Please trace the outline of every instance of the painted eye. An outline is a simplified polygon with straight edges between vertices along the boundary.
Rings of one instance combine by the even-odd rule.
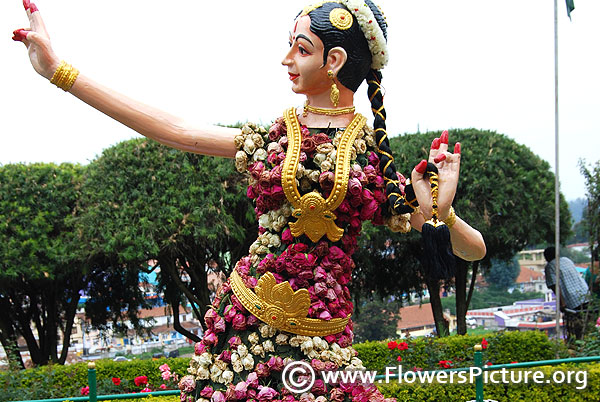
[[[300,54],[304,55],[308,55],[310,53],[304,49],[304,48],[300,46],[299,49]]]
[[[334,217],[330,216],[332,215],[326,214],[323,216],[328,219],[332,219]]]

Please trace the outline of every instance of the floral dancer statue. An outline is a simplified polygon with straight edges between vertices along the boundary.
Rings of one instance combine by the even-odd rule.
[[[14,31],[14,39],[26,44],[34,70],[62,89],[145,136],[184,151],[234,158],[238,171],[249,174],[248,196],[254,203],[259,226],[259,236],[221,289],[205,318],[208,328],[190,364],[189,374],[180,381],[181,401],[270,400],[295,401],[376,401],[385,399],[373,384],[325,384],[320,378],[301,395],[285,387],[282,373],[289,363],[304,361],[315,370],[362,369],[362,364],[352,346],[352,304],[347,286],[354,266],[353,257],[363,220],[386,224],[396,231],[421,230],[425,224],[448,232],[453,253],[469,261],[483,258],[486,249],[481,234],[458,217],[451,208],[459,177],[460,143],[449,153],[447,131],[434,140],[427,160],[420,161],[407,180],[395,170],[386,132],[386,116],[381,89],[382,71],[388,60],[386,22],[383,13],[369,0],[324,1],[305,7],[294,20],[289,38],[290,47],[281,64],[287,68],[293,91],[306,96],[305,106],[288,108],[267,131],[251,123],[240,129],[216,127],[193,127],[173,116],[126,97],[93,81],[54,55],[40,12],[34,4],[24,0],[31,27]],[[354,93],[365,79],[368,83],[368,94],[375,120],[373,129],[366,126],[366,119],[353,107]]]

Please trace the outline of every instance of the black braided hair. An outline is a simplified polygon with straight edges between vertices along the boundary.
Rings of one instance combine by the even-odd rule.
[[[398,178],[386,130],[386,114],[383,104],[383,94],[381,90],[381,80],[382,76],[380,71],[371,69],[372,56],[366,39],[355,17],[351,28],[344,30],[339,30],[331,24],[329,16],[332,10],[336,8],[348,9],[339,3],[325,3],[308,14],[311,19],[310,30],[321,39],[324,45],[324,64],[330,49],[338,46],[343,48],[348,56],[347,61],[338,73],[337,77],[342,85],[355,92],[365,79],[368,83],[368,94],[375,120],[374,125],[379,152],[380,168],[383,172],[386,184],[386,192],[390,208],[383,210],[387,213],[405,213],[412,212],[417,205],[416,198],[409,187],[408,191],[412,194],[411,205],[406,202],[398,183]],[[370,0],[364,0],[373,13],[387,41],[387,24],[383,15],[377,6]]]

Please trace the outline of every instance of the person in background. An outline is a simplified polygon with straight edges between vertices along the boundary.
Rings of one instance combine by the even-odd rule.
[[[583,318],[581,314],[587,306],[588,287],[585,281],[577,270],[573,262],[568,257],[560,257],[560,307],[561,311],[565,313],[565,318],[567,326],[567,336],[581,339],[583,332]],[[547,262],[545,269],[545,278],[547,287],[556,293],[556,266],[555,255],[556,251],[555,247],[549,247],[544,250],[544,256]]]

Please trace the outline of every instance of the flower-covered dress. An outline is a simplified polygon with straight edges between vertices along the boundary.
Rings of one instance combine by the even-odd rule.
[[[238,150],[235,160],[237,171],[249,173],[247,195],[254,203],[259,226],[259,237],[250,247],[249,254],[236,264],[234,273],[220,289],[204,320],[208,328],[201,342],[197,343],[187,376],[180,381],[181,401],[188,401],[193,397],[197,401],[384,401],[383,397],[373,384],[344,384],[328,385],[318,378],[310,391],[300,395],[290,393],[282,384],[281,373],[287,363],[301,360],[309,363],[316,371],[331,370],[364,369],[352,346],[353,324],[349,319],[353,306],[348,288],[354,263],[352,257],[357,248],[357,240],[363,221],[370,220],[375,224],[383,224],[382,207],[387,201],[373,130],[362,124],[351,144],[346,144],[349,164],[346,195],[333,212],[339,239],[333,242],[327,234],[313,241],[306,233],[294,236],[292,227],[297,220],[294,214],[297,209],[286,195],[282,179],[288,146],[288,128],[284,118],[278,118],[268,131],[253,124],[246,124],[234,141]],[[310,298],[308,317],[323,322],[348,320],[339,332],[324,336],[299,335],[275,328],[258,318],[247,309],[232,288],[234,275],[250,291],[254,291],[260,277],[270,272],[278,284],[287,281],[293,290],[306,289]],[[348,139],[343,129],[317,130],[299,126],[301,140],[294,187],[299,196],[316,191],[326,199],[335,187],[337,153],[340,143]]]

